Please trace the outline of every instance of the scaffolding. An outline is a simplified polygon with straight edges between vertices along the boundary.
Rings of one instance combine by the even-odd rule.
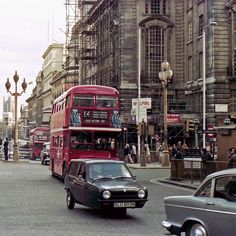
[[[120,40],[118,36],[119,34],[119,0],[98,0],[93,6],[90,10],[87,19],[86,23],[90,26],[90,29],[93,33],[93,46],[92,46],[95,51],[93,60],[90,64],[89,70],[94,72],[92,75],[87,73],[85,79],[91,83],[104,84],[109,85],[107,86],[117,87],[119,83],[118,78],[120,78]]]
[[[72,81],[76,84],[104,84],[115,87],[119,84],[120,72],[120,41],[118,36],[119,34],[119,0],[66,0],[66,59],[65,70],[69,71],[73,71],[73,80],[71,77],[68,81]]]
[[[66,56],[66,60],[64,69],[68,72],[68,76],[67,81],[66,81],[69,86],[73,85],[80,84],[79,77],[79,60],[78,55],[79,39],[79,35],[77,29],[77,24],[80,18],[79,8],[78,6],[79,4],[79,0],[65,0],[66,14],[66,41],[65,46]]]

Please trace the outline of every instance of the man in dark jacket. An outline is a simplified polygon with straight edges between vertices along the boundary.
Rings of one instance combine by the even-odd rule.
[[[203,167],[202,165],[203,170],[203,174],[205,178],[211,171],[210,172],[211,166],[211,162],[209,162],[214,160],[214,159],[210,152],[210,150],[208,150],[205,148],[203,148],[202,151],[202,161]]]
[[[236,168],[236,149],[232,148],[231,155],[228,156],[229,160],[229,166],[227,167],[232,168]]]
[[[8,159],[8,148],[9,142],[8,144],[8,139],[6,138],[3,145],[4,151],[4,153],[5,161],[9,160]]]

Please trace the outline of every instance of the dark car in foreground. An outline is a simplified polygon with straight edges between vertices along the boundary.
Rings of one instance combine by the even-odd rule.
[[[125,215],[127,208],[142,208],[145,204],[147,200],[148,192],[147,188],[137,183],[135,176],[133,176],[126,164],[122,161],[94,159],[72,159],[65,178],[65,189],[67,194],[66,199],[68,209],[73,209],[76,203],[78,203],[88,207],[96,209],[111,210],[114,214],[117,213]]]
[[[181,232],[185,232],[185,236],[215,236],[219,235],[236,236],[236,168],[226,170],[217,172],[216,172],[206,177],[202,184],[192,196],[172,196],[164,198],[164,202],[167,218],[161,223],[167,230],[173,234],[181,235]]]

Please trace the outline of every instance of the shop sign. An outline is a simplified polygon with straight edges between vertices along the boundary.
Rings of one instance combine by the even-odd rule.
[[[180,123],[180,115],[178,114],[167,114],[167,123]]]

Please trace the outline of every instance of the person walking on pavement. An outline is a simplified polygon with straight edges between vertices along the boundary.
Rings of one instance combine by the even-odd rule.
[[[131,157],[131,152],[130,145],[127,143],[124,149],[124,153],[125,159],[123,160],[127,163],[129,163],[133,164],[133,161]]]
[[[5,161],[9,160],[8,159],[8,147],[9,143],[8,142],[8,138],[6,138],[3,145],[4,147],[4,153]]]
[[[229,159],[228,169],[229,168],[236,168],[236,150],[234,147],[233,149],[232,147],[231,152],[228,157]]]
[[[210,168],[211,165],[209,161],[213,161],[214,159],[210,152],[210,150],[208,150],[205,148],[203,148],[202,151],[202,157],[203,171],[204,178],[205,177],[209,174]]]
[[[132,143],[131,148],[131,156],[135,164],[136,162],[137,164],[137,156],[136,145],[135,147],[134,143]]]
[[[145,146],[145,156],[146,162],[151,163],[151,156],[149,146],[147,143]]]

